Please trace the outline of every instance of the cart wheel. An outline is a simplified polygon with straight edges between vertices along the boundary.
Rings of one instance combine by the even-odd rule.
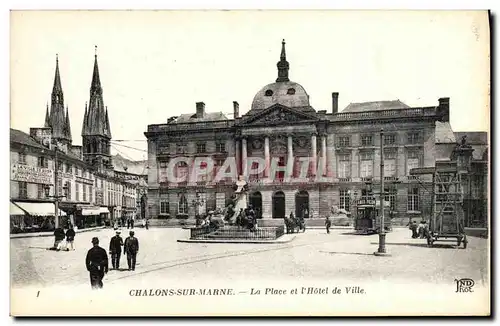
[[[457,247],[460,247],[461,243],[461,238],[459,238],[461,237],[457,238]]]
[[[429,247],[432,247],[433,245],[433,240],[430,236],[428,239],[427,237],[427,243]]]

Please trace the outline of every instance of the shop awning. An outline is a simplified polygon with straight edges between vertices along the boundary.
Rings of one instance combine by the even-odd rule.
[[[100,213],[100,209],[98,208],[82,208],[81,214],[85,216],[94,215],[99,215]]]
[[[15,205],[19,206],[22,210],[26,211],[29,215],[36,216],[54,216],[55,214],[55,207],[54,203],[39,203],[19,202],[15,202]],[[65,212],[59,209],[59,216],[66,216]]]
[[[110,213],[108,208],[104,207],[100,207],[100,213]]]
[[[26,215],[26,212],[25,212],[20,208],[11,202],[10,205],[10,215]]]

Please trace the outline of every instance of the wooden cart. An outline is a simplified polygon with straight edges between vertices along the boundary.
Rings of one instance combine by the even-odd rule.
[[[464,217],[463,213],[462,202],[463,198],[461,188],[460,174],[458,172],[457,166],[441,164],[433,168],[420,168],[411,170],[411,175],[432,174],[432,209],[427,236],[427,244],[432,247],[436,241],[456,241],[458,248],[462,243],[464,250],[467,246],[467,238],[464,231],[463,222]]]

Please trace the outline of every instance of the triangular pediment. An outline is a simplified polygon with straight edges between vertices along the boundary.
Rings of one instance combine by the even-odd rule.
[[[276,104],[258,113],[248,117],[242,121],[241,125],[267,125],[284,124],[302,122],[308,122],[320,120],[319,119],[314,112],[304,112],[284,106],[280,104]]]

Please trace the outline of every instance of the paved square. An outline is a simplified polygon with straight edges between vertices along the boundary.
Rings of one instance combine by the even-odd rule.
[[[478,283],[487,281],[488,252],[487,247],[488,240],[470,237],[468,249],[457,249],[442,243],[433,248],[428,248],[424,240],[410,238],[408,229],[396,229],[387,235],[387,247],[390,257],[375,257],[372,253],[378,249],[378,235],[364,236],[351,234],[351,230],[335,230],[329,235],[322,229],[309,229],[304,233],[296,234],[295,239],[287,244],[214,244],[180,243],[176,240],[188,238],[189,230],[170,228],[154,228],[147,230],[140,228],[135,230],[140,243],[137,268],[134,272],[124,271],[110,271],[105,279],[105,284],[118,284],[143,278],[149,280],[174,279],[187,281],[201,278],[206,281],[223,279],[230,280],[301,279],[306,280],[340,279],[367,282],[389,280],[395,282],[418,282],[442,284],[453,284],[455,278],[472,278]],[[87,251],[91,246],[91,237],[98,236],[102,247],[108,251],[110,238],[115,234],[112,228],[77,234],[75,242],[76,250],[71,252],[55,252],[44,249],[52,245],[53,237],[11,239],[11,283],[13,288],[32,286],[49,287],[57,285],[82,285],[88,283],[88,276],[84,262]],[[126,268],[126,257],[122,256],[121,267]],[[129,234],[126,229],[121,231],[124,238]]]

